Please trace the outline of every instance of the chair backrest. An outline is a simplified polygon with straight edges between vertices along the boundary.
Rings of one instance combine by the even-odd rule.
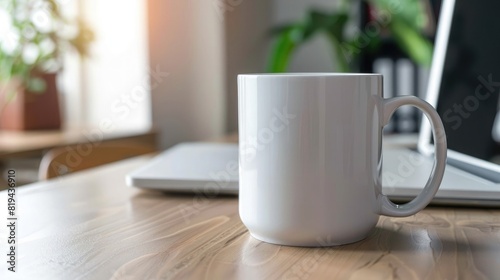
[[[96,145],[89,143],[73,145],[64,147],[60,147],[52,149],[43,156],[39,169],[39,179],[44,180],[82,170],[117,161],[132,157],[154,152],[157,150],[154,147],[133,143],[125,145],[114,145],[103,143]]]

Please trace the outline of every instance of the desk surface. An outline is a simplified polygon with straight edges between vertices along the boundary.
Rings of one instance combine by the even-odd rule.
[[[156,132],[149,129],[121,130],[103,131],[98,128],[86,127],[79,127],[77,128],[47,131],[0,131],[0,159],[12,157],[27,156],[38,154],[44,150],[62,146],[72,145],[81,143],[107,141],[118,139],[122,140],[129,138],[134,139],[140,137],[156,137]]]
[[[124,182],[125,174],[145,163],[148,157],[141,157],[78,173],[51,181],[38,183],[17,189],[18,243],[18,270],[15,274],[7,271],[5,261],[0,262],[0,279],[255,279],[273,278],[288,279],[387,279],[391,278],[412,279],[458,279],[497,279],[500,275],[500,210],[456,208],[429,208],[412,217],[404,218],[381,217],[375,231],[366,240],[348,245],[325,248],[302,248],[279,246],[259,242],[250,236],[238,217],[238,202],[236,197],[206,198],[199,195],[176,195],[143,191],[127,187]],[[4,190],[0,195],[1,218],[6,222],[7,194]],[[1,254],[5,260],[7,232],[3,229],[0,233]]]

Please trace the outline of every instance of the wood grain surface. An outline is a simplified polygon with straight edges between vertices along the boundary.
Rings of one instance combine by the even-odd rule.
[[[500,211],[493,209],[445,208],[429,208],[412,217],[404,218],[381,217],[375,231],[366,240],[348,245],[324,248],[302,248],[271,245],[253,239],[239,219],[237,197],[208,198],[200,194],[184,195],[145,191],[127,187],[124,182],[124,175],[145,163],[148,158],[142,157],[121,162],[17,189],[18,240],[18,261],[16,274],[6,269],[7,232],[2,225],[0,247],[3,258],[0,267],[0,279],[253,279],[500,279]],[[1,218],[6,221],[6,191],[0,193]]]
[[[96,127],[72,127],[74,128],[59,130],[21,131],[0,131],[0,160],[8,158],[34,156],[40,156],[45,150],[63,146],[90,143],[98,144],[102,142],[111,143],[119,142],[128,140],[156,144],[156,140],[157,132],[149,129],[118,129],[111,131],[104,131]]]

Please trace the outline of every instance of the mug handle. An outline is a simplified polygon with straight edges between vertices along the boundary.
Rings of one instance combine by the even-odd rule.
[[[381,195],[379,200],[381,205],[380,214],[388,216],[401,217],[409,216],[418,212],[427,206],[437,192],[443,177],[446,164],[447,152],[447,142],[443,124],[436,110],[428,103],[414,96],[403,96],[383,100],[383,113],[382,126],[387,125],[391,117],[398,107],[405,105],[411,105],[421,110],[426,115],[430,122],[433,132],[435,152],[434,155],[434,164],[429,178],[424,188],[420,194],[411,201],[405,204],[396,204],[390,201],[387,196]]]

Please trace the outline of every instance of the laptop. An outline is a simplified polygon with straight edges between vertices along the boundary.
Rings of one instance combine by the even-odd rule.
[[[466,0],[444,0],[442,5],[426,99],[438,112],[444,124],[448,143],[448,165],[440,188],[433,203],[468,205],[500,206],[500,126],[499,105],[500,81],[500,43],[500,24],[495,18],[495,13],[500,7],[500,2],[493,0],[482,1],[480,5]],[[418,167],[415,173],[401,181],[393,183],[394,188],[383,187],[389,196],[392,190],[393,199],[407,200],[419,192],[429,173],[431,163],[426,161],[422,167]],[[417,152],[421,155],[428,157],[432,154],[434,147],[429,123],[423,119],[420,129]],[[390,149],[384,159],[384,172],[389,172],[397,166],[401,166],[402,159],[413,156],[411,151],[401,153]]]
[[[127,185],[147,189],[156,189],[174,192],[191,192],[209,195],[226,194],[238,194],[238,144],[231,144],[194,142],[192,143],[181,143],[163,152],[154,158],[146,165],[134,171],[126,176],[126,181]]]
[[[500,116],[499,111],[500,67],[500,23],[496,19],[496,12],[500,10],[500,2],[496,0],[481,1],[481,5],[467,0],[444,0],[442,4],[426,100],[435,107],[443,120],[448,140],[448,163],[441,186],[432,203],[437,204],[485,206],[500,206]],[[182,192],[191,192],[209,194],[238,194],[238,144],[190,143],[182,143],[162,153],[145,166],[127,175],[126,180],[128,185],[143,188]],[[384,147],[382,176],[383,192],[393,200],[401,202],[409,201],[419,193],[425,184],[433,166],[432,153],[434,148],[430,124],[424,118],[422,122],[416,151],[400,147]]]

